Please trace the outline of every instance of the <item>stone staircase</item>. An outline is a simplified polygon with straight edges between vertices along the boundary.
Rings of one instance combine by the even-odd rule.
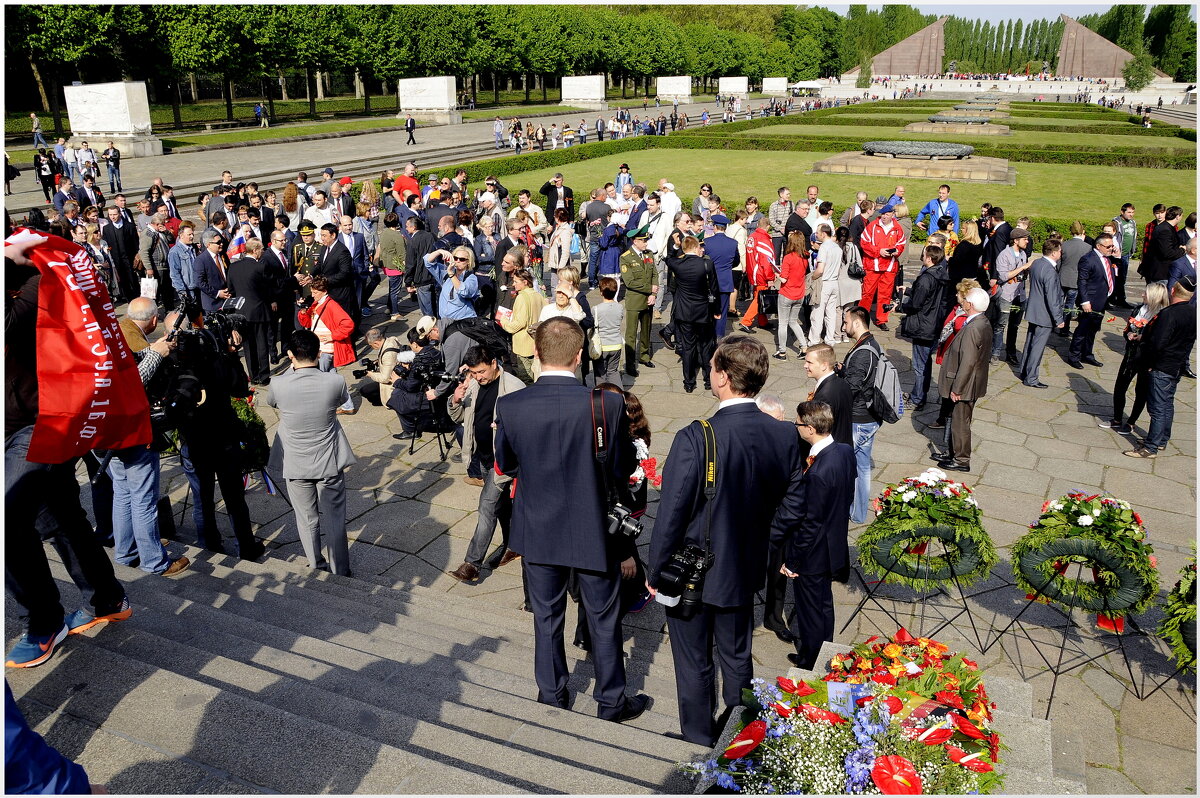
[[[173,580],[116,565],[134,608],[133,618],[70,637],[48,663],[34,670],[10,670],[6,676],[31,724],[66,755],[86,766],[92,780],[124,793],[666,793],[691,793],[691,780],[675,771],[675,763],[700,757],[704,750],[662,734],[679,729],[671,652],[653,607],[625,625],[629,693],[642,690],[655,698],[652,708],[633,723],[617,725],[595,718],[592,662],[568,644],[573,712],[542,705],[533,700],[531,615],[413,584],[399,588],[384,578],[348,578],[310,570],[302,560],[271,557],[258,564],[187,547],[193,566]],[[1008,793],[1083,793],[1082,785],[1052,775],[1049,722],[1031,718],[1032,690],[1020,681],[988,679],[989,690],[1004,709],[996,717],[1008,745]],[[61,564],[52,560],[52,569],[69,608],[77,593]],[[5,603],[10,644],[20,630],[11,601]],[[765,679],[783,672],[775,666],[758,666]],[[830,656],[844,646],[827,644],[821,655]],[[569,642],[575,614],[569,610],[566,635]]]
[[[1086,785],[1079,781],[1056,776],[1053,769],[1052,734],[1050,721],[1033,717],[1033,689],[1028,683],[1015,679],[987,676],[984,681],[989,695],[999,708],[994,711],[994,724],[1008,750],[1002,750],[1000,770],[1006,775],[1004,794],[1025,795],[1087,794]],[[817,661],[823,667],[836,653],[844,653],[849,647],[843,644],[827,642],[823,646]],[[787,674],[789,678],[809,679],[824,676],[825,672],[805,671],[792,667]]]

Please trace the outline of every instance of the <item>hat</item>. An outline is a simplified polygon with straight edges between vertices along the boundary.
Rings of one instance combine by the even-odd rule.
[[[626,234],[629,239],[648,239],[650,236],[647,224],[641,227],[627,232]]]
[[[727,226],[730,222],[727,216],[721,214],[717,214],[710,217],[710,221],[715,225]]]
[[[886,204],[889,198],[884,196],[879,196],[874,201],[876,205],[882,206]]]
[[[432,329],[436,326],[436,320],[431,316],[425,315],[420,318],[417,323],[415,328],[420,336],[423,337],[427,336]]]
[[[298,228],[298,233],[303,234],[310,233],[314,233],[316,229],[315,225],[312,221],[304,220],[299,223]]]
[[[662,187],[664,190],[673,191],[675,190],[673,183],[669,182],[665,182]]]
[[[1022,228],[1017,227],[1010,229],[1009,236],[1010,241],[1029,238],[1029,232]]]
[[[1177,283],[1182,286],[1186,290],[1194,294],[1196,290],[1196,277],[1189,275],[1184,275],[1178,279]]]
[[[622,163],[619,168],[624,169],[628,169],[630,168],[628,164],[626,163]]]
[[[323,173],[329,175],[333,175],[334,173],[334,169],[330,167],[326,167],[328,168],[325,168]]]
[[[484,191],[486,192],[481,193],[478,199],[479,203],[487,202],[489,201],[494,203],[496,200],[496,195],[489,191]]]
[[[352,177],[348,176],[344,176],[339,181],[342,186],[347,186],[352,185],[353,181]]]
[[[429,174],[427,179],[430,181],[434,181],[435,183],[439,178],[439,177],[436,173],[432,173],[430,174]]]

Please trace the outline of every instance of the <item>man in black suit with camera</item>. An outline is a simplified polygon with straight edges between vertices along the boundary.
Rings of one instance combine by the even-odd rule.
[[[796,652],[787,658],[800,669],[813,669],[823,641],[832,640],[834,631],[832,581],[846,582],[849,577],[848,531],[850,506],[854,495],[856,464],[852,445],[835,441],[832,435],[834,417],[829,405],[817,400],[798,404],[796,426],[802,439],[810,448],[805,460],[796,503],[802,510],[799,522],[789,529],[779,526],[773,529],[773,540],[784,548],[784,564],[779,572],[792,580],[795,608]]]
[[[566,709],[569,705],[567,666],[563,635],[568,579],[574,569],[592,637],[597,716],[621,723],[640,716],[651,700],[646,695],[627,697],[620,624],[621,542],[622,529],[610,533],[607,517],[611,509],[602,468],[607,468],[613,485],[626,484],[634,464],[623,397],[604,391],[590,392],[575,376],[584,343],[584,333],[576,321],[557,316],[538,325],[533,344],[542,369],[534,385],[496,399],[494,451],[496,469],[516,479],[510,547],[524,558],[529,601],[535,620],[535,673],[539,702]],[[595,460],[596,428],[607,435],[607,460],[601,467]]]
[[[711,747],[721,729],[713,722],[716,705],[713,643],[722,669],[722,694],[727,710],[740,705],[742,690],[749,687],[753,672],[751,640],[754,623],[754,593],[764,585],[772,523],[788,531],[802,509],[793,501],[803,469],[798,437],[788,422],[779,421],[760,411],[753,400],[767,380],[769,365],[767,349],[747,335],[730,335],[720,341],[710,363],[711,391],[721,401],[717,413],[706,422],[693,423],[676,434],[666,464],[648,566],[648,585],[667,606],[668,625],[675,667],[682,736],[687,741]],[[712,556],[699,584],[690,574],[679,580],[681,558],[698,551]],[[709,450],[714,452],[715,476],[707,463]],[[679,590],[683,582],[694,588]]]

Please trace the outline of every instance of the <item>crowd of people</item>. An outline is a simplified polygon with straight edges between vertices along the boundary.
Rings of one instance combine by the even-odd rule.
[[[465,169],[419,182],[415,163],[357,182],[327,169],[312,183],[305,172],[272,192],[223,172],[219,183],[184,208],[161,178],[130,202],[117,182],[110,202],[99,191],[95,174],[64,175],[26,224],[80,244],[115,297],[130,300],[121,326],[149,392],[157,370],[177,354],[174,339],[150,337],[162,324],[195,328],[236,313],[236,330],[203,380],[211,395],[247,396],[251,388],[280,414],[267,471],[285,482],[309,565],[348,576],[345,472],[356,460],[342,423],[364,400],[393,409],[412,444],[425,432],[457,435],[469,485],[480,488],[477,525],[464,561],[449,573],[464,584],[520,559],[528,609],[534,615],[538,701],[568,706],[562,618],[568,593],[581,605],[578,644],[592,651],[600,716],[620,723],[642,714],[649,699],[626,696],[619,621],[654,598],[667,605],[685,739],[711,746],[717,733],[713,640],[729,710],[750,683],[754,593],[766,584],[768,629],[797,648],[791,661],[807,669],[833,631],[832,582],[848,578],[848,529],[870,517],[872,447],[880,431],[907,410],[941,435],[932,456],[945,470],[971,470],[973,409],[986,396],[993,365],[1008,363],[1026,386],[1043,389],[1039,370],[1053,334],[1070,335],[1066,364],[1099,366],[1096,336],[1106,312],[1129,313],[1112,414],[1100,424],[1128,436],[1144,410],[1150,429],[1126,454],[1143,459],[1158,457],[1170,439],[1176,386],[1187,375],[1195,333],[1196,214],[1159,204],[1143,227],[1129,202],[1093,237],[1082,221],[1034,240],[1030,220],[985,203],[976,216],[959,207],[950,184],[910,202],[904,187],[825,200],[818,185],[735,201],[707,182],[685,197],[669,179],[645,180],[624,162],[611,181],[574,190],[560,172],[538,187],[507,188],[492,174],[470,187]],[[81,508],[73,466],[40,467],[25,460],[39,399],[32,364],[37,275],[19,249],[9,248],[7,426],[8,507],[16,489],[39,499],[8,520],[9,581],[29,627],[6,664],[36,666],[71,632],[129,617],[129,604],[101,547],[111,535],[115,561],[169,577],[188,568],[187,558],[169,558],[157,533],[159,453],[142,445],[88,461],[94,508],[113,508],[89,521]],[[228,421],[224,403],[208,402],[214,414],[181,427],[184,463],[196,491],[198,544],[223,549],[212,504],[218,483],[244,559],[264,553],[250,531],[234,438],[207,433]],[[714,416],[677,432],[661,476],[649,454],[651,432],[634,389],[641,369],[678,368],[686,394],[702,386],[721,403]],[[52,539],[77,551],[75,577],[94,606],[67,616],[46,570],[12,571],[11,563],[44,560],[35,520],[44,505],[59,523]],[[790,414],[781,400],[761,395],[771,364],[798,356],[815,388]],[[900,397],[886,389],[896,370],[876,332],[890,332],[894,312],[904,317],[895,332],[911,345],[912,386]],[[662,490],[647,561],[634,543],[651,484]],[[1132,259],[1148,286],[1140,303],[1126,285]],[[403,335],[391,327],[415,308],[419,318]],[[337,371],[366,355],[352,385]],[[754,484],[757,500],[747,508],[742,488]],[[795,609],[783,612],[789,584]],[[498,525],[502,544],[488,555]]]

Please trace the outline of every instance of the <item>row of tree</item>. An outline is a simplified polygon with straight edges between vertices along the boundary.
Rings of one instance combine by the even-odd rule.
[[[1145,5],[1114,5],[1108,12],[1080,16],[1077,21],[1137,56],[1147,54],[1154,66],[1180,82],[1195,82],[1197,75],[1197,24],[1191,18],[1191,5],[1156,5],[1147,13]]]
[[[990,21],[970,20],[955,16],[947,20],[944,33],[944,66],[954,62],[957,72],[973,72],[1021,74],[1028,70],[1032,75],[1042,71],[1043,62],[1052,69],[1055,65],[1065,23],[1060,20],[1034,19],[1027,24],[1021,19],[1004,21],[994,24]]]

